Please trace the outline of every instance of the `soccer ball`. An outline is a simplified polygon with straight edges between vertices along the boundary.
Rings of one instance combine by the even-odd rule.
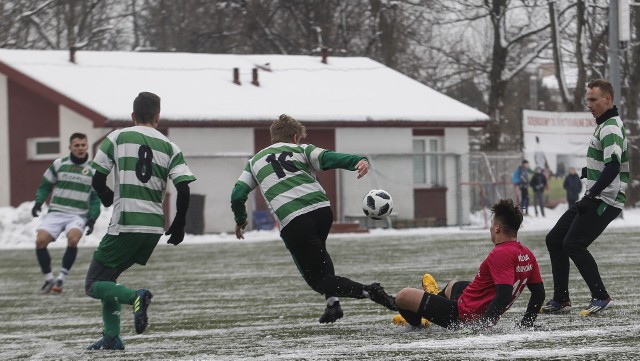
[[[391,213],[393,209],[393,201],[389,193],[383,190],[375,189],[368,192],[363,199],[363,211],[365,215],[371,218],[376,220],[380,220],[388,217]]]

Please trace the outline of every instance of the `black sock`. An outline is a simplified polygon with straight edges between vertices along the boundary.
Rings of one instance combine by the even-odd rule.
[[[418,314],[414,312],[406,310],[400,309],[399,310],[400,313],[406,321],[411,325],[415,327],[419,327],[421,325],[421,321],[422,317]]]
[[[36,248],[36,253],[38,261],[42,271],[45,275],[49,273],[51,273],[51,258],[47,248]]]
[[[67,247],[62,260],[62,268],[67,270],[67,272],[70,270],[75,261],[77,254],[77,247]]]

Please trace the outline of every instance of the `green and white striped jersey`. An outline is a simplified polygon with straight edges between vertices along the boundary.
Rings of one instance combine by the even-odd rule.
[[[100,201],[91,186],[93,173],[88,161],[81,164],[76,164],[68,156],[56,159],[47,169],[43,175],[40,185],[36,193],[35,201],[40,204],[44,203],[53,189],[52,197],[49,207],[49,212],[61,212],[86,216],[90,219],[96,219],[100,212]]]
[[[597,126],[591,139],[587,153],[587,183],[586,187],[588,191],[596,182],[604,168],[604,165],[615,159],[620,163],[620,172],[611,184],[606,187],[601,193],[599,198],[609,205],[622,209],[626,199],[625,191],[630,178],[628,155],[628,144],[623,123],[619,116],[615,116],[605,121]]]
[[[237,183],[245,185],[250,191],[259,186],[261,190],[283,228],[295,217],[319,208],[330,206],[329,200],[324,190],[316,178],[316,172],[322,170],[320,157],[326,150],[309,144],[275,143],[259,152],[249,160]]]
[[[186,181],[190,182],[196,179],[188,167],[178,146],[154,128],[145,126],[135,126],[111,132],[103,141],[93,161],[92,165],[95,170],[108,175],[115,166],[114,181],[114,195],[113,214],[107,234],[116,235],[122,232],[131,233],[149,233],[162,234],[164,230],[164,214],[162,205],[165,194],[168,179],[171,179],[174,185]]]

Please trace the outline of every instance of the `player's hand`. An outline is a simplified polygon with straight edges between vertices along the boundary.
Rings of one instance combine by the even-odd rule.
[[[581,170],[581,174],[580,179],[584,179],[587,178],[587,167],[583,167]]]
[[[41,212],[41,208],[42,204],[37,202],[36,202],[33,207],[31,213],[33,217],[38,217],[39,213]]]
[[[184,230],[184,226],[185,226],[183,222],[177,222],[174,218],[174,221],[164,235],[171,235],[171,237],[167,240],[167,244],[171,244],[176,245],[180,244],[183,241],[185,233]]]
[[[357,179],[359,179],[366,175],[369,169],[369,164],[367,160],[363,159],[356,164],[355,170],[357,171],[358,175]]]
[[[575,205],[579,214],[583,214],[589,211],[589,209],[593,207],[597,207],[599,205],[599,201],[598,199],[594,197],[589,195],[585,195],[582,199],[575,203]]]
[[[94,219],[88,219],[86,223],[87,230],[85,234],[88,235],[92,234],[96,220]]]
[[[240,239],[244,239],[244,238],[243,234],[244,230],[248,224],[248,222],[246,221],[241,225],[236,225],[235,230],[236,238],[240,240]]]
[[[112,205],[114,197],[114,193],[111,189],[107,188],[106,190],[101,193],[98,194],[99,197],[103,206],[108,207]]]

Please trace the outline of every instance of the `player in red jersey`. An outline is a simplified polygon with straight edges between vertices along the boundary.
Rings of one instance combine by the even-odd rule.
[[[527,309],[520,323],[521,327],[532,327],[545,297],[544,287],[536,259],[532,252],[516,239],[523,217],[520,207],[510,199],[498,201],[492,208],[491,239],[495,246],[480,266],[479,270],[472,282],[460,281],[450,281],[442,292],[435,294],[412,288],[405,288],[396,295],[396,302],[404,319],[413,327],[421,327],[421,317],[446,328],[456,328],[467,325],[477,329],[493,326],[504,312],[511,306],[526,286],[531,293]],[[431,289],[438,289],[436,285]]]

